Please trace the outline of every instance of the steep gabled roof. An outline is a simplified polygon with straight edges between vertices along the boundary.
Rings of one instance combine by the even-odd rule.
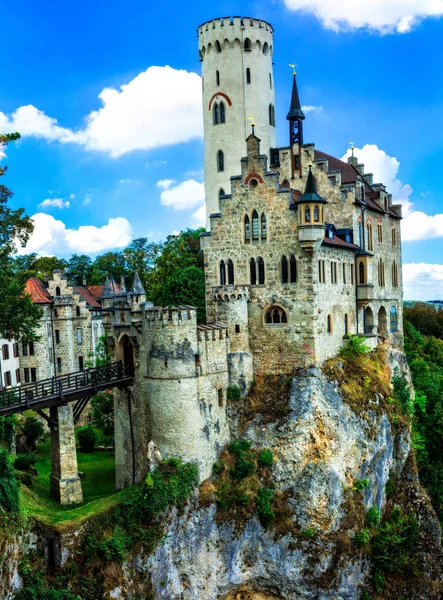
[[[101,298],[103,291],[104,285],[88,285],[87,288],[92,295],[97,299]]]
[[[25,292],[30,295],[33,303],[42,304],[52,304],[53,302],[49,295],[48,291],[43,284],[40,279],[35,277],[30,277],[27,281],[25,285]]]
[[[101,306],[94,296],[88,288],[84,286],[75,286],[74,285],[73,290],[79,293],[80,295],[87,303],[91,308],[101,308]]]

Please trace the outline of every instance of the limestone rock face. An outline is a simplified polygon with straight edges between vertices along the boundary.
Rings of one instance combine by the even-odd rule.
[[[154,598],[168,600],[213,600],[284,599],[357,600],[370,570],[369,560],[352,543],[353,535],[363,527],[362,518],[349,516],[349,497],[357,494],[363,502],[365,511],[375,505],[383,509],[386,502],[385,487],[390,475],[404,479],[410,448],[409,432],[394,434],[386,413],[369,410],[358,416],[343,399],[338,384],[329,381],[320,369],[311,368],[295,378],[291,387],[289,416],[278,423],[264,426],[257,419],[247,427],[246,435],[256,447],[271,448],[275,458],[272,477],[277,489],[286,494],[293,513],[293,525],[299,530],[315,527],[320,535],[307,540],[289,533],[277,535],[272,529],[265,531],[255,516],[242,525],[216,520],[216,505],[200,506],[197,501],[181,515],[174,513],[164,541],[151,557],[138,556],[135,569],[139,575],[150,577]],[[422,513],[437,546],[440,529],[427,498],[418,488],[415,474],[407,476],[408,484],[426,507]],[[361,494],[350,490],[355,480],[369,478],[369,484]],[[426,591],[407,598],[430,598]]]

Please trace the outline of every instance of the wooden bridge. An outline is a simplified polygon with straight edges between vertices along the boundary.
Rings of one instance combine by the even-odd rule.
[[[126,366],[120,361],[102,366],[71,373],[0,391],[0,416],[6,416],[32,409],[47,419],[47,414],[41,413],[42,409],[60,406],[75,402],[73,409],[74,420],[76,422],[91,397],[102,391],[115,387],[131,385],[133,381],[133,365]]]

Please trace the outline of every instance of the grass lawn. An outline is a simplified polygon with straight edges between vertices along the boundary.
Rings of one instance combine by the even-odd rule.
[[[39,458],[36,466],[38,474],[35,478],[33,486],[29,489],[22,485],[21,504],[28,514],[46,523],[55,525],[60,524],[68,525],[73,521],[81,521],[93,514],[104,511],[120,503],[130,492],[130,488],[119,492],[115,492],[115,460],[113,452],[107,451],[96,451],[89,453],[77,452],[79,471],[85,472],[85,478],[81,480],[84,499],[84,504],[76,507],[61,507],[50,495],[50,444],[48,440],[38,446],[37,454]]]

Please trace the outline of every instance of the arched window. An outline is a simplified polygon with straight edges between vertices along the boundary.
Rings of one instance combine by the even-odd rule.
[[[217,40],[215,43],[215,50],[217,53],[221,53],[222,49],[221,48],[220,42]]]
[[[398,331],[398,324],[397,311],[396,309],[393,305],[390,310],[390,329],[391,333],[394,333]]]
[[[225,105],[222,101],[220,104],[219,110],[220,108],[220,123],[224,123],[226,122],[225,111]]]
[[[76,316],[79,317],[80,315],[80,308],[78,305],[76,308]]]
[[[311,220],[311,213],[309,205],[305,206],[305,222],[310,222]]]
[[[226,266],[224,260],[220,261],[220,285],[226,285]]]
[[[251,83],[251,75],[250,68],[247,68],[246,71],[246,83],[249,84]]]
[[[371,251],[373,250],[373,228],[371,223],[368,223],[367,228],[368,246],[368,250]]]
[[[360,261],[359,264],[359,284],[365,284],[365,267],[363,261]]]
[[[252,47],[251,40],[248,38],[246,38],[244,42],[244,50],[247,51],[251,51]]]
[[[262,241],[267,239],[267,222],[265,214],[262,214],[261,217],[261,239]]]
[[[259,240],[259,218],[258,214],[256,210],[254,210],[252,214],[252,240]]]
[[[286,189],[290,189],[290,185],[288,180],[286,179],[284,179],[280,186],[282,188]]]
[[[290,283],[296,283],[297,279],[297,265],[295,257],[292,255],[290,258]]]
[[[223,172],[224,170],[224,155],[223,151],[219,150],[217,154],[217,164],[218,172]]]
[[[269,47],[267,42],[265,42],[263,46],[263,54],[267,55],[269,51]]]
[[[259,257],[257,258],[258,272],[258,284],[260,285],[264,285],[265,281],[265,267],[264,263],[263,258]]]
[[[219,86],[220,86],[220,75],[218,69],[216,72],[216,85]]]
[[[282,283],[288,283],[289,278],[288,263],[286,256],[283,256],[281,260],[281,279]]]
[[[385,286],[385,266],[383,261],[381,260],[379,261],[378,270],[378,282],[381,287]]]
[[[314,206],[313,214],[314,218],[314,222],[319,222],[320,220],[320,213],[318,205]]]
[[[228,282],[229,285],[234,285],[234,265],[232,260],[230,258],[227,262]]]
[[[56,296],[60,296],[61,294],[60,288],[61,287],[57,286],[55,292],[56,290]]]
[[[269,115],[269,123],[271,126],[275,126],[275,109],[273,104],[269,104],[269,109],[268,107]]]
[[[269,104],[268,110],[269,112],[269,123],[272,127],[272,104]]]
[[[332,315],[330,314],[328,314],[327,319],[327,333],[333,333],[333,324]]]
[[[252,285],[256,285],[257,281],[257,274],[256,267],[256,263],[254,258],[251,258],[250,261],[250,284]]]
[[[363,233],[362,224],[363,223],[359,222],[358,227],[358,245],[361,247],[363,247]]]
[[[287,324],[287,313],[282,307],[278,306],[270,306],[266,311],[264,317],[264,321],[265,325],[283,325]]]
[[[345,335],[348,335],[349,331],[349,317],[347,312],[344,317]]]
[[[245,242],[248,243],[251,241],[251,231],[250,220],[248,215],[246,215],[244,219],[244,228]]]
[[[219,107],[218,103],[214,103],[213,112],[213,120],[214,124],[219,124],[220,120]]]

